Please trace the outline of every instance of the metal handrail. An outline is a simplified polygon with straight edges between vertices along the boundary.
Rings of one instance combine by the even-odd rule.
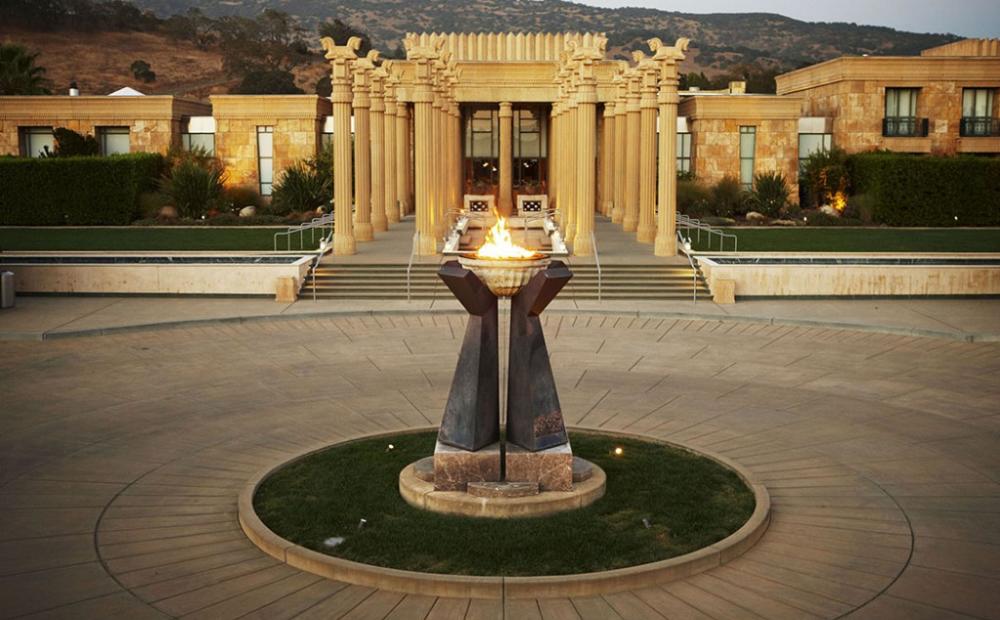
[[[312,218],[310,222],[288,227],[285,231],[281,231],[274,234],[273,239],[273,249],[277,252],[278,236],[286,236],[286,251],[290,251],[291,237],[293,234],[298,233],[300,237],[300,250],[303,249],[304,241],[304,232],[308,230],[311,232],[311,238],[313,243],[315,243],[315,230],[318,228],[322,229],[329,225],[332,231],[334,220],[334,214],[330,213],[316,218]]]
[[[692,271],[692,279],[693,303],[696,303],[697,299],[697,282],[698,270],[690,253],[687,248],[690,241],[684,239],[679,230],[676,234],[680,247],[689,261]]]
[[[598,278],[598,302],[602,302],[602,268],[600,262],[598,248],[594,232],[592,231],[590,235],[594,253],[595,262]]]
[[[415,231],[413,237],[411,247],[411,253],[408,261],[406,273],[407,301],[411,302],[411,272],[418,245],[419,231]]]
[[[298,288],[297,297],[301,294],[302,289],[311,277],[313,281],[312,292],[312,300],[316,302],[316,295],[315,272],[332,240],[333,232],[332,227],[330,233],[321,239],[319,247],[314,258],[311,262],[310,267]]]
[[[724,239],[731,238],[734,244],[734,252],[738,252],[738,240],[737,235],[724,232],[720,229],[707,224],[698,219],[691,218],[683,214],[677,214],[676,219],[677,225],[690,229],[695,229],[697,232],[697,239],[700,243],[701,231],[704,230],[709,234],[709,248],[712,244],[711,235],[718,235],[720,239],[719,252],[724,251]]]

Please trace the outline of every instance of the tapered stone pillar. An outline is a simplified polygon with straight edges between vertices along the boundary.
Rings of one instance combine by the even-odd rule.
[[[374,68],[374,62],[378,57],[377,50],[370,50],[367,56],[356,61],[353,69],[354,87],[354,97],[353,101],[355,128],[354,151],[355,207],[354,221],[356,241],[369,241],[373,239],[373,230],[371,222],[371,157],[370,102],[369,90],[371,73]]]
[[[386,73],[386,69],[381,66],[371,72],[370,99],[370,122],[371,142],[370,146],[371,164],[371,225],[374,232],[385,232],[388,228],[388,221],[385,210],[385,120],[384,92]]]
[[[413,90],[414,112],[414,194],[416,214],[417,242],[417,252],[421,255],[436,255],[437,248],[432,209],[434,209],[433,164],[436,154],[436,146],[433,132],[435,111],[433,106],[434,94],[432,87],[432,63],[437,57],[436,49],[424,46],[408,46],[408,59],[414,62],[414,85]]]
[[[657,230],[654,249],[655,256],[672,256],[677,255],[676,232],[676,133],[678,96],[677,89],[678,82],[677,65],[683,58],[688,45],[688,38],[679,38],[674,47],[666,46],[657,38],[651,38],[648,43],[654,53],[653,60],[657,63],[659,70],[659,88],[658,93],[660,136],[658,183],[658,199]]]
[[[623,221],[626,209],[625,203],[626,155],[626,120],[627,120],[624,97],[619,97],[615,103],[615,143],[614,147],[615,153],[615,200],[612,221],[619,224]],[[620,91],[623,84],[619,84]]]
[[[637,240],[642,243],[653,243],[656,235],[655,200],[657,177],[656,162],[658,146],[656,132],[657,104],[657,67],[655,63],[640,52],[635,52],[641,79],[640,121],[639,188],[639,219],[637,231]]]
[[[622,224],[625,231],[630,232],[636,232],[638,224],[639,200],[639,167],[640,145],[640,105],[639,74],[637,70],[633,69],[627,73],[628,81],[626,111],[627,118],[626,125],[626,165],[625,188],[625,211]]]
[[[513,158],[512,139],[512,104],[508,102],[499,102],[499,192],[498,209],[501,214],[508,217],[513,213],[512,186],[513,179],[512,172]]]
[[[601,165],[604,188],[602,198],[601,211],[604,216],[611,217],[614,198],[614,131],[615,127],[614,102],[609,100],[604,106],[601,150],[603,154]]]
[[[410,110],[407,102],[398,102],[396,113],[396,194],[400,207],[400,216],[402,217],[410,213],[414,207],[410,200],[409,180],[411,173],[411,161]]]
[[[352,218],[353,193],[351,149],[351,103],[353,99],[352,90],[351,64],[357,60],[356,52],[361,47],[361,38],[351,37],[345,45],[339,46],[328,36],[320,41],[326,53],[324,57],[330,61],[332,90],[331,97],[334,128],[333,135],[334,216],[335,222],[333,249],[335,255],[350,255],[356,253],[356,247]]]
[[[391,72],[391,61],[386,61],[383,66],[388,65],[384,103],[385,107],[384,120],[385,148],[384,153],[385,165],[384,204],[387,222],[391,224],[400,222],[400,209],[397,202],[397,146],[396,142],[397,124],[396,112],[397,108],[395,90],[398,78]]]

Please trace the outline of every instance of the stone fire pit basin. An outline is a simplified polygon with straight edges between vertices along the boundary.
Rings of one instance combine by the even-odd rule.
[[[461,266],[473,272],[490,290],[496,297],[512,297],[519,291],[538,273],[547,267],[551,261],[551,257],[537,253],[527,258],[505,258],[501,259],[487,258],[480,258],[473,254],[464,254],[459,256],[459,262]]]

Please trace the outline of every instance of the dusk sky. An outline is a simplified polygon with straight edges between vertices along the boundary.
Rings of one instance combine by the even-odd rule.
[[[969,37],[1000,37],[1000,0],[910,0],[904,1],[838,0],[831,2],[810,2],[806,0],[576,0],[593,6],[612,7],[637,6],[692,13],[728,13],[761,12],[777,13],[806,21],[834,21],[883,26],[916,32],[951,33]]]

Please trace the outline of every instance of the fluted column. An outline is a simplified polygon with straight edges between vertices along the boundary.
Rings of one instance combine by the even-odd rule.
[[[577,95],[577,121],[578,131],[576,175],[577,183],[576,197],[577,205],[576,232],[573,246],[574,254],[581,256],[591,256],[594,252],[592,240],[595,212],[595,192],[596,172],[595,167],[596,137],[596,103],[597,99],[595,83],[581,83]]]
[[[397,122],[396,114],[397,106],[395,94],[396,77],[390,72],[386,82],[384,122],[384,133],[385,145],[384,154],[385,166],[384,203],[386,219],[389,224],[400,222],[400,211],[397,201],[397,146],[396,142]]]
[[[626,108],[627,119],[626,123],[626,166],[625,189],[625,211],[622,224],[625,231],[634,233],[637,229],[639,206],[639,167],[640,145],[640,97],[638,72],[634,69],[628,73],[628,88]]]
[[[334,225],[333,251],[335,255],[350,255],[356,253],[356,246],[352,220],[353,186],[351,175],[351,103],[353,99],[352,90],[351,64],[357,60],[356,51],[360,48],[361,38],[351,37],[344,46],[337,46],[332,38],[326,37],[321,42],[331,66],[333,133]]]
[[[354,221],[356,241],[368,241],[373,239],[373,231],[371,221],[371,153],[370,113],[370,75],[378,55],[377,51],[371,49],[367,57],[356,60],[353,73],[354,81],[354,97],[353,101],[355,128],[354,149],[355,207]]]
[[[673,47],[665,46],[657,37],[649,40],[650,49],[654,52],[653,60],[657,62],[659,67],[659,89],[658,94],[660,133],[658,184],[659,199],[654,253],[658,256],[673,256],[677,254],[676,235],[676,133],[678,96],[677,89],[678,82],[677,63],[685,58],[683,52],[687,49],[688,39],[680,38]]]
[[[512,194],[512,170],[513,160],[512,137],[512,104],[508,102],[499,102],[499,192],[498,209],[501,214],[508,217],[513,213]]]
[[[602,202],[600,206],[601,213],[607,217],[611,217],[612,213],[611,206],[614,200],[614,130],[615,126],[614,115],[614,101],[609,101],[604,104],[601,149],[603,155],[601,161],[601,171],[603,182]]]
[[[614,147],[615,155],[615,169],[614,173],[615,193],[615,201],[612,222],[620,224],[624,220],[625,212],[626,145],[626,108],[624,98],[620,96],[615,103],[615,143]]]
[[[566,147],[563,171],[565,181],[564,185],[566,209],[564,213],[564,219],[565,237],[568,243],[575,241],[577,213],[577,198],[576,193],[577,187],[575,177],[576,172],[577,126],[577,104],[574,91],[568,95],[566,120],[564,131],[564,138]]]
[[[410,191],[411,161],[410,157],[411,149],[411,141],[409,120],[410,116],[409,105],[405,102],[398,102],[396,113],[396,188],[397,200],[400,204],[400,217],[407,215],[415,208],[410,199]]]
[[[370,98],[370,123],[371,141],[370,145],[371,167],[371,225],[374,232],[385,232],[388,228],[388,221],[385,210],[385,121],[384,90],[386,71],[384,67],[380,67],[371,73]]]
[[[431,64],[437,57],[436,50],[428,47],[408,47],[408,59],[415,62],[413,98],[414,104],[414,190],[418,250],[419,255],[435,255],[437,250],[433,216],[433,170],[432,163],[435,157],[434,126],[434,93],[432,87],[432,69]]]
[[[658,146],[656,132],[657,102],[657,66],[649,59],[643,58],[640,62],[639,69],[641,77],[640,121],[639,188],[639,216],[637,232],[637,241],[644,243],[652,243],[656,235],[655,206],[655,192],[657,180],[656,159]]]
[[[559,130],[559,126],[561,121],[559,111],[560,102],[557,100],[552,103],[549,128],[548,155],[548,194],[550,206],[558,209],[560,208],[559,185],[560,181],[559,172],[559,156],[562,148],[560,143]]]

